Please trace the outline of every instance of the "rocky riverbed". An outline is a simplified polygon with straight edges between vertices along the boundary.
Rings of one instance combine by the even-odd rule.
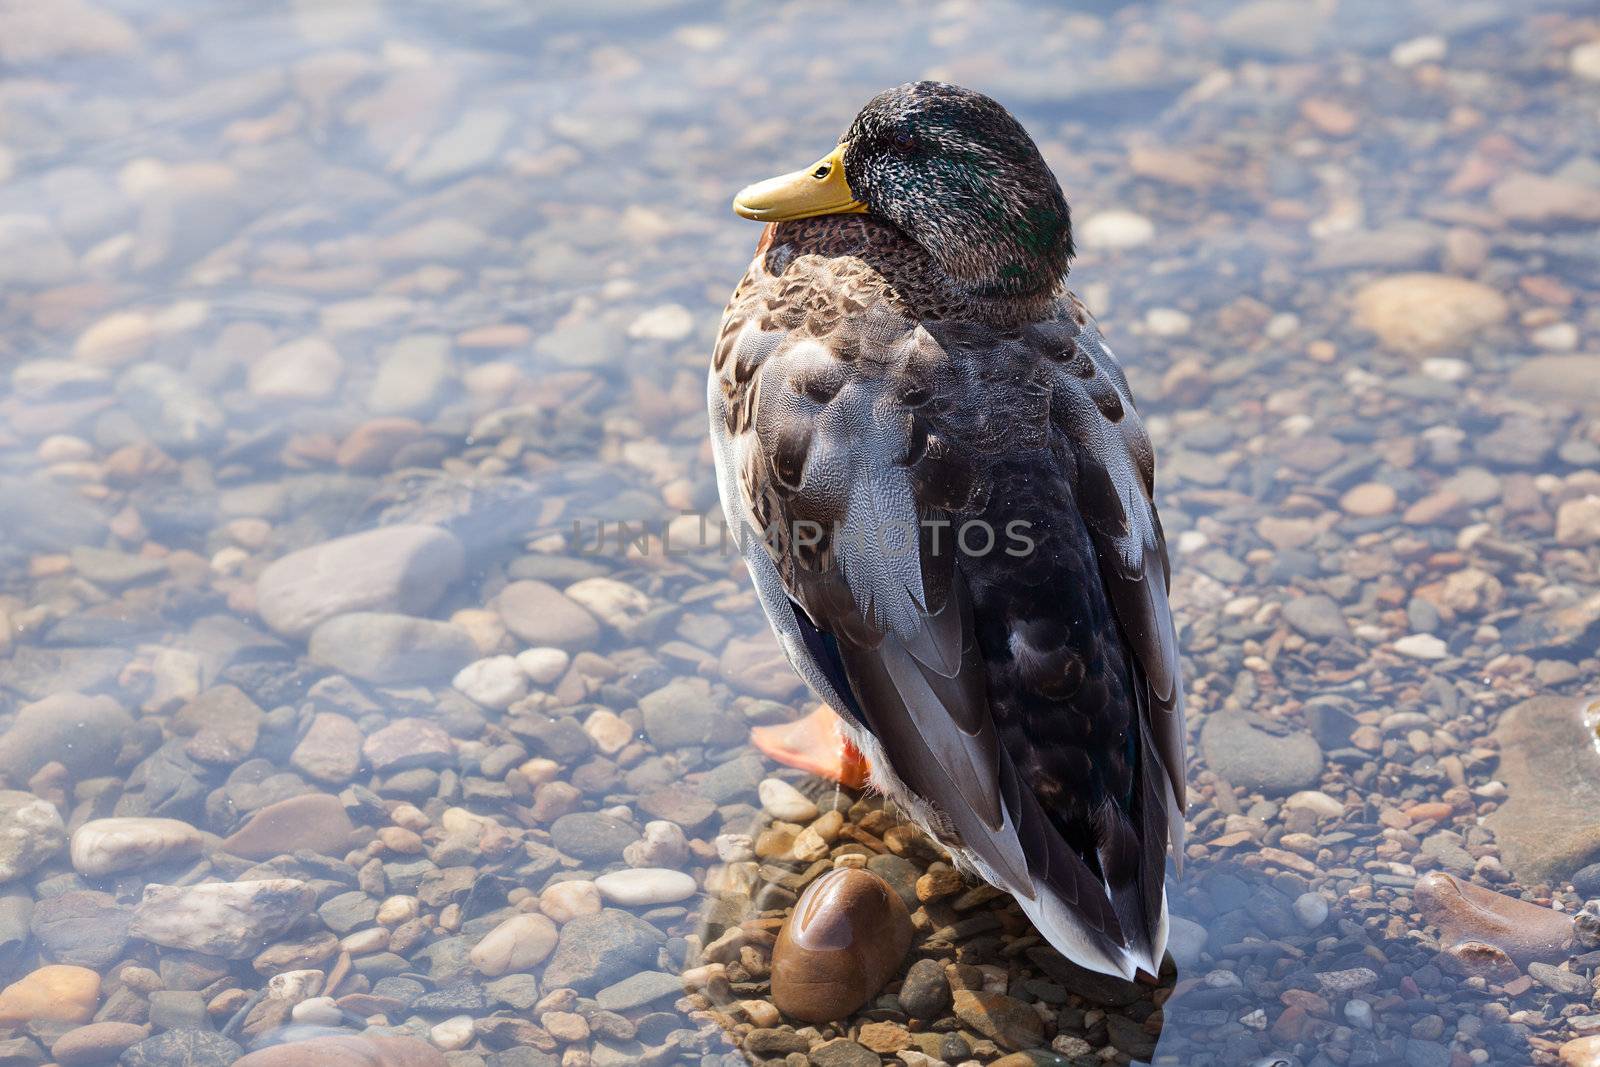
[[[292,1],[255,5],[0,0],[0,862],[0,1066],[523,1067],[780,1062],[796,1067],[991,1063],[1341,1066],[1600,1065],[1600,412],[1600,20],[1579,0],[1245,2],[883,5],[819,19],[815,7],[611,0],[581,6]],[[1123,359],[1155,441],[1191,716],[1190,844],[1172,891],[1172,963],[1145,985],[1087,975],[1050,950],[1005,897],[962,881],[935,847],[877,800],[765,762],[746,737],[810,710],[721,535],[704,436],[703,373],[720,309],[758,237],[726,204],[743,183],[815,157],[873,91],[917,75],[965,82],[1001,98],[1033,129],[1074,204],[1080,250],[1073,280]],[[853,943],[842,989],[784,977],[784,925],[802,894],[841,868],[881,878],[833,895],[892,932]]]

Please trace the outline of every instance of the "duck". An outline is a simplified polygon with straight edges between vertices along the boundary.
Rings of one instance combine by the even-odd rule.
[[[1154,452],[1120,365],[1067,279],[1074,250],[1069,204],[1036,144],[1009,110],[980,91],[920,80],[872,96],[831,151],[809,167],[747,186],[732,201],[736,214],[766,225],[722,318],[707,377],[710,438],[723,514],[781,650],[847,744],[809,756],[834,733],[815,717],[787,730],[780,758],[805,768],[864,766],[871,785],[944,847],[961,870],[1012,895],[1046,941],[1079,967],[1126,979],[1159,975],[1168,935],[1167,859],[1183,857],[1185,738],[1179,647],[1169,601],[1169,559],[1154,499]]]

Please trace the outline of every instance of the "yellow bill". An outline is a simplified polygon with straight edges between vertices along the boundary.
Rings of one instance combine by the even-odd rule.
[[[848,142],[844,142],[810,167],[749,185],[738,193],[733,202],[733,210],[744,218],[765,222],[792,220],[830,214],[866,212],[867,206],[855,198],[846,179],[843,158]]]

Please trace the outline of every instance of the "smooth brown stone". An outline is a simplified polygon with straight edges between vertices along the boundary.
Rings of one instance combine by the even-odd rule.
[[[862,869],[836,868],[815,880],[802,894],[780,932],[772,957],[771,987],[774,1003],[789,1016],[808,1022],[822,1022],[845,1018],[871,999],[899,969],[912,940],[912,923],[904,902],[882,878]]]
[[[323,855],[343,858],[355,829],[338,798],[327,794],[307,794],[286,799],[259,809],[238,831],[222,842],[222,851],[248,859],[264,860],[303,849]]]
[[[401,1037],[372,1037],[353,1035],[319,1038],[274,1046],[251,1053],[236,1061],[233,1067],[447,1067],[443,1052],[418,1039]]]
[[[1521,967],[1537,960],[1563,960],[1573,939],[1572,917],[1465,882],[1443,872],[1432,872],[1418,879],[1413,893],[1416,906],[1424,921],[1441,928],[1441,943],[1448,948],[1468,942],[1480,942],[1498,949]],[[1468,955],[1481,956],[1479,951]]]
[[[50,1049],[51,1055],[61,1067],[84,1067],[112,1062],[127,1048],[143,1040],[149,1033],[149,1027],[125,1022],[99,1022],[80,1027],[69,1031],[56,1040]]]

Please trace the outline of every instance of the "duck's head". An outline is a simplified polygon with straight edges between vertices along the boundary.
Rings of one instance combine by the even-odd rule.
[[[832,214],[864,213],[894,225],[928,252],[950,279],[975,296],[1024,297],[1054,293],[1061,285],[1073,250],[1069,210],[1061,189],[1030,136],[1003,106],[981,93],[940,82],[924,81],[902,85],[878,94],[861,110],[836,148],[810,167],[745,187],[734,200],[734,210],[743,217],[770,223]]]

